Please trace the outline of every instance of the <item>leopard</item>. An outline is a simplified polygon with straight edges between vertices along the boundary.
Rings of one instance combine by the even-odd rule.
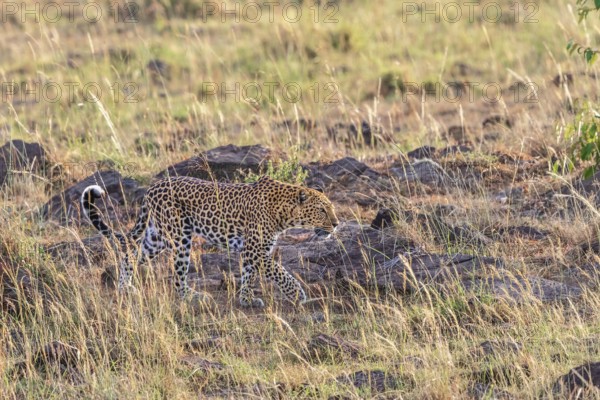
[[[266,175],[251,183],[233,183],[204,180],[195,177],[181,176],[164,178],[150,185],[143,198],[135,224],[129,232],[124,233],[113,230],[104,220],[95,202],[107,194],[99,185],[91,185],[85,188],[80,199],[83,212],[92,225],[113,244],[119,255],[118,290],[137,290],[132,283],[134,272],[134,259],[138,266],[144,264],[164,251],[170,251],[174,256],[174,280],[175,292],[182,298],[200,298],[205,295],[191,288],[187,280],[193,239],[198,236],[207,244],[240,253],[241,280],[238,300],[243,307],[264,307],[264,301],[254,295],[254,286],[259,275],[273,281],[286,298],[296,304],[304,304],[308,299],[299,281],[274,259],[273,252],[277,239],[282,232],[293,227],[312,228],[316,237],[329,237],[335,232],[339,222],[332,203],[325,194],[318,190],[300,185],[278,181]]]

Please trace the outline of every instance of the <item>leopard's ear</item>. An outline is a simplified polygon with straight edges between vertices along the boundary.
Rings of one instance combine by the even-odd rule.
[[[300,204],[301,204],[305,203],[307,199],[307,195],[306,190],[302,189],[300,189],[299,192],[298,200]]]

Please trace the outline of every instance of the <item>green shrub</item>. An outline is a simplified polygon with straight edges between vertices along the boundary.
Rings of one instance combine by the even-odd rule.
[[[261,170],[258,174],[251,172],[243,175],[244,182],[251,183],[259,180],[261,176],[266,175],[276,180],[296,184],[303,184],[309,173],[300,164],[296,155],[295,155],[288,160],[274,163],[273,161],[269,160],[264,171]]]
[[[600,116],[591,103],[586,101],[579,108],[572,123],[566,126],[564,134],[566,139],[572,142],[569,149],[569,168],[579,162],[593,162],[593,164],[585,168],[583,172],[583,178],[589,178],[594,174],[600,165],[600,131],[599,120]]]

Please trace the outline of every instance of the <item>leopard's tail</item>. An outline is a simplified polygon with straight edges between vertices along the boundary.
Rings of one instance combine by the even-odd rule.
[[[92,224],[100,233],[111,241],[116,238],[123,249],[126,247],[126,240],[124,235],[120,232],[116,232],[109,226],[105,223],[98,211],[98,209],[95,205],[95,201],[105,195],[105,191],[98,185],[91,185],[84,190],[81,197],[81,205],[83,211]],[[144,204],[134,227],[127,235],[133,242],[138,242],[146,229],[148,219],[145,204]]]
[[[81,197],[81,204],[83,212],[93,225],[101,234],[111,240],[115,233],[111,227],[106,224],[99,213],[97,208],[95,205],[95,201],[105,195],[105,191],[98,185],[91,185],[84,190]]]

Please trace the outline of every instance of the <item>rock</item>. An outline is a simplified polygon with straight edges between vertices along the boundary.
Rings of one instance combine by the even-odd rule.
[[[319,126],[317,122],[313,120],[309,119],[301,118],[293,120],[287,119],[276,125],[278,127],[282,127],[289,131],[295,132],[299,128],[305,131],[309,132],[315,130]]]
[[[295,241],[287,239],[276,247],[277,258],[288,271],[299,276],[305,283],[329,286],[335,284],[342,289],[346,288],[350,290],[356,284],[367,290],[384,293],[389,291],[403,293],[411,293],[423,285],[438,285],[442,290],[448,282],[455,282],[457,277],[465,279],[471,275],[485,268],[503,268],[502,261],[493,258],[461,254],[447,255],[426,254],[420,251],[418,246],[410,240],[401,237],[392,230],[376,230],[368,226],[352,223],[344,223],[339,226],[334,238],[314,240]],[[202,279],[207,280],[221,279],[224,273],[233,273],[239,277],[239,255],[222,253],[201,254],[203,270]]]
[[[482,126],[485,128],[498,125],[502,125],[508,128],[512,128],[512,124],[511,120],[504,116],[500,115],[493,115],[489,117],[488,117],[483,121]]]
[[[346,357],[353,358],[357,358],[362,351],[362,348],[358,345],[350,342],[340,337],[327,335],[322,333],[313,336],[308,343],[305,357],[319,361],[326,360],[338,360]]]
[[[566,73],[562,74],[559,74],[554,77],[552,81],[553,84],[557,87],[559,87],[563,85],[570,85],[574,82],[574,78],[572,73]]]
[[[439,150],[438,155],[441,159],[448,156],[452,156],[456,154],[463,154],[470,153],[474,150],[470,147],[465,145],[452,145],[454,146],[449,146],[443,149]]]
[[[522,201],[524,197],[524,189],[521,187],[511,187],[506,189],[499,192],[494,196],[494,200],[502,204],[514,204]]]
[[[195,339],[185,343],[184,348],[189,351],[212,351],[220,349],[223,347],[223,341],[221,337],[216,336],[212,336],[205,339]]]
[[[207,360],[193,354],[189,354],[182,357],[180,359],[181,362],[197,370],[201,370],[207,372],[213,371],[217,371],[225,369],[225,365],[221,363]]]
[[[412,159],[416,159],[431,158],[435,156],[436,154],[437,149],[435,147],[429,146],[423,146],[411,151],[406,156]]]
[[[399,377],[381,370],[363,370],[348,374],[341,375],[336,378],[337,383],[348,384],[352,385],[358,389],[369,390],[371,394],[380,393],[390,390],[394,390],[404,386],[411,386],[415,383],[410,380],[409,385],[407,385],[408,379]]]
[[[123,218],[119,208],[140,202],[146,190],[140,187],[137,181],[130,178],[123,178],[119,172],[112,170],[106,171],[99,171],[72,186],[61,193],[54,196],[41,208],[41,215],[46,219],[52,219],[67,225],[74,223],[79,223],[83,215],[80,205],[80,198],[84,189],[90,185],[98,185],[106,191],[107,197],[100,199],[96,203],[100,210],[106,213],[107,219],[125,221],[130,218]]]
[[[577,298],[582,295],[582,290],[578,287],[538,277],[517,277],[506,274],[500,274],[496,277],[482,278],[475,278],[463,281],[464,288],[475,292],[480,291],[488,292],[497,298],[511,303],[524,304],[533,300],[545,302],[550,302],[568,299]]]
[[[158,179],[168,176],[190,176],[206,180],[231,181],[239,177],[240,171],[246,173],[250,172],[259,173],[262,168],[266,166],[268,161],[276,162],[282,159],[286,159],[285,155],[281,153],[277,153],[267,148],[260,145],[244,146],[240,147],[233,145],[228,145],[209,150],[199,155],[183,161],[174,165],[159,173],[156,177]]]
[[[3,312],[13,315],[19,315],[22,310],[30,306],[34,306],[36,298],[37,288],[36,282],[29,271],[24,268],[15,266],[0,259],[0,299]]]
[[[44,346],[35,353],[32,360],[34,366],[39,372],[47,375],[46,379],[57,379],[59,376],[66,379],[72,384],[79,385],[84,383],[84,376],[81,371],[81,351],[76,347],[56,340],[49,343]]]
[[[155,82],[160,81],[160,78],[169,79],[170,77],[170,72],[171,68],[170,68],[169,64],[162,60],[158,59],[150,60],[146,66],[146,68],[150,73],[155,81]]]
[[[381,142],[387,142],[390,138],[385,135],[382,126],[373,125],[363,119],[359,124],[355,123],[346,124],[344,123],[338,123],[333,126],[327,127],[328,136],[336,143],[343,144],[352,147],[359,145],[374,146]]]
[[[460,143],[469,141],[469,136],[470,138],[471,133],[474,129],[469,127],[463,126],[452,126],[448,128],[445,134],[445,138],[449,140],[453,140],[456,142]]]
[[[566,374],[560,377],[553,386],[552,391],[554,395],[560,395],[568,397],[570,399],[581,399],[596,398],[600,393],[600,362],[595,362],[582,365],[572,369]]]
[[[520,353],[522,350],[522,346],[520,343],[510,340],[489,340],[483,342],[479,344],[478,348],[473,351],[472,354],[477,357],[486,357],[490,356],[494,357],[506,352],[513,353]]]
[[[529,239],[534,240],[541,240],[546,239],[550,232],[544,230],[544,231],[539,230],[533,227],[521,225],[521,226],[502,227],[498,229],[498,233],[503,236],[515,236]]]
[[[311,184],[314,180],[319,179],[326,185],[329,185],[335,182],[343,184],[348,182],[364,174],[368,176],[377,177],[379,174],[371,169],[365,164],[351,157],[347,157],[327,164],[312,164],[306,167],[310,172],[306,182],[307,186],[311,186]]]
[[[402,362],[404,364],[410,364],[416,369],[423,369],[425,366],[425,362],[423,359],[416,356],[407,356],[403,357]]]
[[[517,398],[507,391],[505,391],[497,388],[492,384],[475,383],[470,385],[467,391],[468,397],[474,400],[512,400]]]
[[[31,173],[41,175],[45,175],[50,171],[51,165],[48,155],[44,148],[39,143],[28,143],[21,140],[13,140],[6,143],[0,149],[0,186],[6,183],[10,176],[21,173]]]
[[[481,75],[484,72],[470,65],[463,62],[455,62],[450,69],[451,76],[456,77],[469,77]]]
[[[385,208],[380,210],[373,221],[372,220],[371,227],[374,229],[382,229],[394,226],[394,222],[398,218],[397,214],[390,209]]]
[[[316,324],[324,323],[327,322],[328,319],[325,313],[318,311],[316,311],[310,315],[310,321]]]
[[[93,236],[85,238],[79,241],[69,242],[60,242],[46,246],[44,250],[48,254],[56,261],[66,265],[72,263],[79,267],[92,267],[101,264],[106,257],[105,250],[105,242],[102,235],[98,234]]]
[[[585,198],[591,198],[593,202],[596,206],[600,206],[600,170],[591,177],[586,179],[575,179],[572,183],[563,185],[558,191],[551,190],[542,195],[543,198],[550,198],[554,203],[563,204],[570,210],[574,212],[580,207],[586,208],[588,206],[579,199],[580,195]]]
[[[71,345],[58,341],[52,341],[36,352],[33,357],[33,363],[36,368],[40,370],[45,370],[49,366],[60,367],[61,369],[78,368],[81,357],[81,354],[79,349]]]
[[[390,170],[399,180],[407,182],[415,182],[417,181],[426,184],[430,184],[439,185],[452,179],[450,178],[441,165],[429,159],[422,159],[411,164],[392,168]]]
[[[525,364],[521,365],[503,365],[492,367],[487,367],[469,374],[473,381],[487,385],[521,385],[531,374],[529,366]]]
[[[309,171],[305,184],[309,187],[326,191],[331,201],[340,204],[358,204],[365,207],[374,206],[385,202],[378,200],[387,194],[392,195],[392,186],[389,181],[389,178],[372,169],[365,164],[351,157],[347,157],[327,164],[319,163],[312,163],[304,167]]]

